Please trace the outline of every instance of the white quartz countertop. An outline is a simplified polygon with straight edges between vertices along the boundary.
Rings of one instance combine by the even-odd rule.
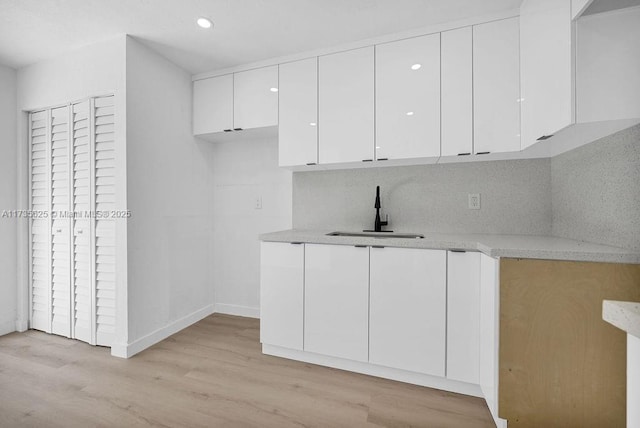
[[[492,257],[520,258],[577,261],[640,264],[640,254],[624,249],[603,245],[550,236],[511,235],[422,233],[418,231],[395,231],[399,233],[420,233],[424,235],[424,239],[389,238],[367,237],[327,236],[332,230],[305,230],[292,229],[259,235],[262,241],[277,242],[292,242],[345,245],[360,245],[432,249],[456,249],[470,251],[478,251]]]
[[[631,302],[604,300],[603,303],[603,319],[613,325],[630,334],[640,338],[640,302]]]

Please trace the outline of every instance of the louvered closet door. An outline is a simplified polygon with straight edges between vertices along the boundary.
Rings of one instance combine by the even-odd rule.
[[[90,115],[89,100],[71,106],[72,121],[73,125],[72,142],[73,175],[72,180],[74,217],[73,222],[73,266],[72,289],[73,309],[72,318],[73,326],[72,333],[75,338],[95,345],[95,337],[92,326],[95,315],[95,301],[92,272],[93,263],[92,259],[91,222],[90,212],[92,205],[91,197],[92,181],[91,172]]]
[[[71,333],[71,305],[70,230],[70,173],[69,150],[69,107],[65,106],[51,110],[51,215],[52,219],[51,226],[52,300],[52,333],[69,337]]]
[[[115,140],[114,107],[113,96],[97,98],[94,99],[95,173],[95,209],[98,214],[95,225],[95,262],[96,280],[95,284],[96,296],[96,341],[98,345],[110,346],[113,340],[115,325],[115,220],[111,214],[115,207]]]
[[[30,235],[31,269],[30,273],[31,289],[30,311],[31,319],[31,328],[44,331],[51,332],[51,286],[50,267],[51,263],[50,240],[50,221],[49,217],[50,195],[50,164],[49,159],[50,155],[49,130],[49,111],[33,112],[29,116],[30,150],[30,174],[31,198],[30,203],[33,215],[30,221]]]

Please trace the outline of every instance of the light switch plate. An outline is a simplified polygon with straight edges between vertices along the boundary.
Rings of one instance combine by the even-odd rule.
[[[479,192],[474,194],[468,194],[468,208],[474,210],[479,210],[481,207],[481,201]]]

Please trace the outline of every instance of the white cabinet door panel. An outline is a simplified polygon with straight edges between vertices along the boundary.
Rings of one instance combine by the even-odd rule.
[[[480,283],[480,386],[488,406],[494,418],[498,418],[498,371],[499,323],[499,261],[481,253]]]
[[[520,117],[519,34],[518,17],[473,26],[473,74],[474,96],[474,153],[478,154],[487,153],[520,151]]]
[[[440,156],[440,34],[433,34],[379,45],[376,46],[376,159],[396,159]]]
[[[520,17],[522,123],[522,149],[535,143],[538,138],[551,135],[574,122],[573,59],[573,36],[571,12],[571,0],[524,0],[521,6]]]
[[[195,81],[193,85],[193,131],[195,135],[219,132],[233,129],[233,74],[221,76]]]
[[[305,303],[304,350],[325,355],[366,362],[368,358],[368,317],[369,285],[369,248],[363,247],[305,244]]]
[[[318,73],[318,66],[317,57],[279,65],[279,166],[289,166],[313,164],[318,162]]]
[[[319,57],[319,164],[363,161],[374,159],[374,49],[373,46]]]
[[[444,32],[441,34],[442,64],[442,100],[441,104],[442,126],[442,156],[470,155],[473,151],[473,89],[472,84],[473,80],[472,67],[472,26]]]
[[[480,252],[453,252],[448,252],[447,275],[448,280],[447,289],[447,378],[475,384],[479,384],[479,346],[480,300]]]
[[[234,129],[246,129],[278,125],[278,66],[272,66],[252,70],[234,73],[233,94]]]
[[[395,248],[371,248],[370,327],[370,363],[439,376],[445,376],[446,289],[446,252],[437,250],[407,249]]]
[[[260,313],[260,335],[262,343],[300,350],[303,350],[304,264],[304,244],[261,242]]]

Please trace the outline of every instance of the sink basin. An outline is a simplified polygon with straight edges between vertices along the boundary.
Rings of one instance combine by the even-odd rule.
[[[386,238],[395,238],[416,239],[420,239],[424,238],[424,235],[418,234],[403,233],[383,232],[345,232],[337,231],[326,234],[329,236],[336,236],[359,237],[363,237]]]

